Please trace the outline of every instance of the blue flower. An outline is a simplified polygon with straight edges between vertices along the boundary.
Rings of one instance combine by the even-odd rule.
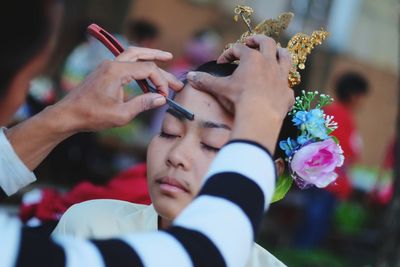
[[[309,120],[312,120],[317,122],[321,124],[324,124],[325,121],[324,116],[324,112],[320,109],[313,109],[308,112],[308,116]]]
[[[298,111],[295,115],[292,120],[293,123],[294,121],[294,125],[297,126],[304,124],[306,121],[307,123],[308,117],[308,111]]]
[[[297,137],[297,140],[296,140],[299,145],[303,145],[309,141],[311,139],[305,135],[301,135]]]
[[[325,123],[324,114],[321,109],[313,109],[309,111],[300,111],[296,113],[292,120],[295,126],[297,126],[302,132],[306,131],[310,136],[324,140],[328,137],[326,128]],[[300,140],[304,142],[304,137]]]
[[[294,153],[294,152],[299,146],[299,145],[296,141],[291,139],[292,138],[289,138],[285,141],[281,141],[279,142],[279,146],[281,149],[285,151],[286,156],[291,157]]]

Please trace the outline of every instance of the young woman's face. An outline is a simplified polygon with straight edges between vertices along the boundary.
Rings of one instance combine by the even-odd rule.
[[[233,122],[233,118],[226,113],[214,98],[207,94],[193,89],[190,85],[186,85],[184,89],[175,97],[176,101],[195,113],[195,119],[191,121],[175,115],[171,112],[166,113],[160,134],[154,137],[149,146],[147,157],[147,171],[149,192],[155,208],[160,216],[169,220],[174,219],[190,202],[199,191],[201,182],[217,152],[229,139]]]

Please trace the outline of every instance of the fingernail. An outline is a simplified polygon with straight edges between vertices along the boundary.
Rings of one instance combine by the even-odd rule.
[[[161,96],[155,96],[152,101],[153,106],[160,106],[165,104],[166,102],[166,101],[165,97]]]
[[[172,58],[172,53],[164,51],[161,51],[162,54],[166,56],[171,56]]]
[[[196,72],[190,71],[189,73],[188,71],[187,78],[189,80],[194,81],[196,74]]]

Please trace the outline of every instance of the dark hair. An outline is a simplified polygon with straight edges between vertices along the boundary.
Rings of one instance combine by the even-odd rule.
[[[156,38],[159,34],[159,31],[157,27],[152,22],[145,20],[131,20],[133,21],[128,21],[126,24],[126,34],[129,40],[135,42],[139,43],[143,41]]]
[[[0,97],[4,95],[12,80],[21,68],[36,56],[44,47],[48,41],[51,33],[51,16],[50,12],[51,4],[55,4],[56,0],[31,0],[24,1],[23,5],[20,1],[5,1],[1,9],[0,20],[2,27],[2,33],[3,37],[1,41],[0,52]]]
[[[335,87],[336,95],[339,101],[344,102],[348,102],[351,98],[352,96],[361,95],[366,95],[368,92],[368,81],[361,75],[357,73],[351,72],[349,72],[344,74],[337,79]]]
[[[206,63],[199,66],[195,71],[199,71],[204,72],[211,74],[215,76],[222,77],[228,76],[233,74],[236,69],[238,65],[229,63],[221,64],[217,64],[216,61],[211,61]],[[297,130],[293,125],[290,118],[286,116],[281,129],[278,139],[278,143],[281,140],[285,140],[289,137],[294,137],[297,131]],[[285,152],[280,149],[278,144],[277,144],[274,155],[274,159],[281,158],[285,158]]]

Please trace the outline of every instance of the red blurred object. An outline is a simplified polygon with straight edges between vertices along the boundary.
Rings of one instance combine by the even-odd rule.
[[[73,205],[85,201],[95,199],[116,199],[141,204],[150,204],[151,200],[147,190],[146,169],[146,164],[143,163],[130,168],[122,172],[113,178],[105,185],[95,185],[89,182],[82,182],[76,185],[70,192],[63,194],[52,189],[46,189],[42,190],[42,195],[41,199],[38,203],[30,204],[22,204],[20,208],[20,219],[25,222],[34,217],[43,222],[57,221],[68,208]]]
[[[329,105],[324,108],[324,112],[328,115],[334,116],[334,121],[337,122],[339,127],[331,134],[336,137],[337,137],[344,152],[345,160],[345,164],[352,164],[358,161],[360,156],[361,150],[361,146],[356,126],[354,119],[353,114],[346,106],[338,102],[336,102],[330,105]]]
[[[338,175],[338,177],[335,182],[332,183],[325,188],[328,191],[334,194],[337,198],[341,200],[345,200],[349,198],[352,192],[352,186],[349,178],[346,173],[346,172],[343,167],[336,169],[336,171]]]
[[[352,186],[349,178],[347,174],[347,166],[357,162],[359,159],[361,151],[361,146],[355,122],[353,117],[353,113],[346,106],[339,102],[336,102],[324,108],[324,112],[328,115],[334,116],[334,121],[337,122],[339,127],[331,134],[338,139],[343,150],[345,159],[344,166],[338,169],[338,176],[337,180],[326,188],[329,191],[335,194],[340,199],[347,199],[350,195],[352,191]]]

